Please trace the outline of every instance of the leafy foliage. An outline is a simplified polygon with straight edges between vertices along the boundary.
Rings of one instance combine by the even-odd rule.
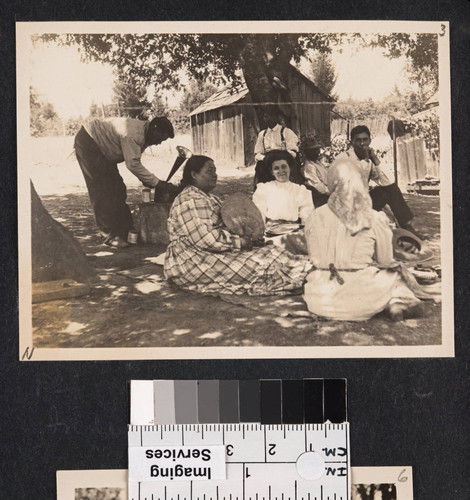
[[[150,106],[147,100],[147,89],[138,86],[133,79],[117,70],[115,82],[113,90],[113,101],[115,104],[118,111],[117,114],[134,118],[144,118],[146,109]]]
[[[223,83],[240,81],[240,75],[250,58],[247,48],[251,44],[257,48],[262,57],[259,63],[274,69],[278,60],[285,64],[293,59],[298,62],[309,48],[328,52],[331,41],[337,36],[333,34],[310,34],[306,35],[278,34],[146,34],[142,35],[130,34],[44,34],[34,38],[33,42],[56,42],[62,45],[78,45],[85,60],[96,60],[108,63],[119,70],[121,74],[133,79],[137,86],[144,88],[151,84],[155,85],[157,91],[163,89],[181,89],[180,70],[184,70],[190,77],[202,81],[208,81],[216,85]]]
[[[62,123],[52,104],[42,99],[34,88],[30,86],[30,132],[31,136],[36,137],[55,135],[62,133]]]
[[[64,126],[64,131],[66,136],[72,136],[76,134],[78,132],[82,125],[82,118],[70,118],[65,121]]]
[[[354,99],[350,97],[335,104],[334,111],[346,119],[353,120],[351,119],[364,120],[378,113],[378,104],[370,98],[365,100]]]
[[[430,110],[429,112],[417,117],[412,117],[406,120],[405,124],[407,131],[411,132],[425,140],[426,148],[439,157],[440,151],[439,132],[440,134],[439,114],[434,110]]]
[[[412,68],[408,70],[411,71],[412,75],[411,79],[416,83],[417,89],[411,91],[406,94],[406,98],[408,106],[408,110],[413,114],[423,110],[429,98],[434,95],[438,88],[438,83],[436,77],[429,68],[423,68],[421,72],[416,72],[416,74]]]
[[[351,144],[348,138],[344,135],[338,135],[333,138],[330,145],[322,148],[321,155],[322,160],[328,163],[332,163],[335,158],[341,153],[350,149],[351,148]],[[385,157],[391,149],[391,145],[383,149],[374,149],[378,157],[381,158]]]
[[[181,110],[187,114],[191,112],[195,109],[213,94],[217,89],[217,87],[209,82],[204,81],[200,80],[191,80],[188,87],[185,90],[181,102]]]
[[[324,147],[321,154],[322,159],[328,163],[330,163],[334,160],[337,155],[343,152],[348,150],[350,147],[350,143],[348,139],[344,136],[335,136],[331,141],[330,146]]]
[[[410,78],[418,87],[418,91],[409,96],[410,100],[414,99],[416,102],[416,108],[412,112],[420,111],[427,99],[435,93],[439,86],[438,73],[439,69],[438,60],[438,35],[427,33],[395,33],[387,35],[376,35],[371,41],[371,46],[386,48],[386,55],[392,58],[404,55],[408,58],[408,71]]]
[[[337,74],[330,55],[326,53],[315,51],[313,56],[311,59],[310,73],[315,84],[322,90],[333,97],[338,98],[334,95],[332,95],[332,91],[336,83],[338,75]]]
[[[262,55],[259,64],[273,68],[277,63],[286,64],[292,61],[297,62],[310,51],[322,54],[330,52],[332,47],[351,41],[361,40],[364,46],[380,47],[384,49],[386,55],[392,58],[404,55],[409,58],[416,75],[420,74],[425,70],[431,72],[437,82],[438,61],[437,56],[437,34],[405,33],[379,34],[372,36],[363,36],[357,33],[347,34],[323,33],[295,34],[178,34],[159,33],[138,35],[130,34],[45,34],[34,37],[33,42],[56,42],[63,45],[79,45],[84,59],[92,59],[108,63],[119,70],[122,74],[132,78],[138,86],[145,87],[152,83],[158,88],[166,88],[181,89],[179,70],[183,69],[192,77],[202,81],[208,80],[216,84],[239,80],[240,76],[239,69],[243,70],[249,56],[247,48],[254,44],[259,50],[256,55]]]
[[[289,89],[285,85],[289,62],[299,63],[302,57],[314,53],[318,85],[330,91],[334,85],[335,75],[327,56],[334,46],[339,47],[352,41],[361,43],[365,46],[382,48],[385,54],[392,58],[404,55],[409,58],[410,74],[424,91],[409,97],[414,107],[419,107],[437,86],[438,79],[437,34],[400,33],[367,35],[356,33],[318,33],[254,34],[250,33],[222,34],[202,34],[168,33],[138,34],[46,34],[35,37],[34,42],[54,42],[65,45],[75,44],[79,47],[83,58],[96,60],[108,63],[118,70],[121,80],[131,82],[137,92],[145,92],[149,85],[154,85],[156,93],[169,89],[181,90],[184,85],[181,78],[182,70],[190,79],[217,85],[232,82],[236,86],[244,77],[254,103],[291,102]],[[361,113],[366,114],[375,111],[373,102],[361,106]],[[260,106],[255,106],[261,128],[265,125]],[[348,114],[359,118],[357,109]]]
[[[415,68],[416,72],[420,72],[426,69],[435,75],[437,83],[438,61],[437,55],[438,45],[437,34],[425,33],[394,33],[386,35],[378,34],[371,39],[370,44],[373,47],[379,47],[388,49],[386,53],[391,58],[399,57],[404,54],[409,58],[413,68]]]
[[[85,60],[96,60],[108,63],[119,70],[121,75],[132,79],[137,87],[146,89],[148,85],[154,84],[157,91],[164,89],[181,89],[181,81],[179,71],[183,69],[194,78],[201,80],[209,80],[215,83],[225,82],[236,78],[235,72],[240,66],[239,61],[242,35],[156,34],[137,35],[133,34],[47,34],[35,39],[47,42],[53,41],[63,45],[77,44],[80,48],[82,56]]]
[[[347,120],[354,121],[362,121],[369,122],[371,119],[388,121],[392,116],[404,120],[413,120],[412,116],[417,113],[423,110],[429,97],[429,92],[423,93],[421,89],[417,91],[413,90],[399,90],[396,85],[392,92],[380,101],[376,101],[371,99],[362,100],[350,98],[340,101],[335,104],[334,111]]]
[[[177,130],[181,132],[189,132],[189,114],[200,105],[216,91],[217,87],[209,82],[195,79],[190,81],[189,86],[185,88],[181,101],[180,106],[177,110],[174,110],[172,115],[174,124]]]

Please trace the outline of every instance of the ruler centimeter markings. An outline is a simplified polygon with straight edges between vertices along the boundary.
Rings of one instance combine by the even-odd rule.
[[[348,500],[350,496],[349,451],[349,427],[347,423],[339,424],[269,424],[197,424],[129,426],[129,447],[202,446],[223,445],[225,450],[227,479],[161,481],[129,481],[129,500]],[[324,473],[319,479],[308,480],[298,474],[297,458],[307,452],[314,452],[322,457],[324,464]],[[133,466],[130,459],[129,471]]]

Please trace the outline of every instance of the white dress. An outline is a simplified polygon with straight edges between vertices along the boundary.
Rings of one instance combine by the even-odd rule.
[[[270,181],[272,182],[262,183],[258,184],[257,188],[253,196],[253,201],[260,211],[265,220],[280,221],[297,222],[299,218],[304,221],[314,212],[314,206],[310,192],[304,186],[290,182]],[[303,228],[290,233],[272,237],[270,238],[276,246],[294,254],[307,255],[307,247]]]
[[[310,193],[305,186],[289,182],[270,181],[272,182],[260,183],[253,195],[253,201],[258,208],[265,219],[290,221],[294,222],[300,218],[304,220],[313,212],[314,208],[312,198]]]
[[[393,266],[392,233],[388,225],[379,213],[373,212],[371,228],[362,230],[353,236],[347,228],[331,210],[327,204],[315,210],[305,229],[310,259],[317,268],[309,274],[304,289],[304,299],[309,310],[317,315],[337,320],[367,320],[393,303],[400,303],[411,306],[420,302],[405,283],[397,269],[385,269],[377,266]],[[332,274],[329,268],[332,263],[338,275]]]

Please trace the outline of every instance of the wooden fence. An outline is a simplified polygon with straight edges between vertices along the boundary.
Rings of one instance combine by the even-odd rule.
[[[398,183],[401,189],[406,189],[408,183],[424,179],[427,175],[439,179],[440,177],[439,161],[434,152],[427,150],[425,146],[425,141],[421,138],[407,133],[406,135],[397,139],[397,154],[398,176]]]
[[[334,118],[331,123],[331,136],[332,138],[339,135],[348,135],[352,128],[358,125],[365,125],[370,129],[372,137],[377,136],[388,135],[387,126],[391,119],[388,115],[378,115],[369,119],[360,120],[354,119],[349,120]]]

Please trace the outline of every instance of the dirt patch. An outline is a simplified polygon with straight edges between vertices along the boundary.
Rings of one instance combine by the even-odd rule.
[[[440,304],[426,301],[424,317],[393,324],[383,313],[365,322],[324,321],[309,315],[301,296],[258,298],[211,297],[192,294],[173,287],[164,280],[161,266],[149,266],[150,260],[166,249],[160,245],[141,245],[122,251],[114,251],[101,244],[101,238],[97,232],[86,192],[69,193],[58,196],[42,196],[43,203],[50,213],[72,231],[84,249],[99,275],[92,283],[90,296],[33,305],[33,334],[35,347],[98,347],[267,346],[435,345],[441,343],[441,317]],[[440,264],[440,225],[439,198],[414,195],[406,195],[407,201],[416,215],[414,225],[428,236],[428,242],[436,253],[431,264]],[[222,197],[237,191],[252,192],[252,170],[240,171],[238,176],[221,174],[215,193]],[[139,190],[131,187],[128,192],[128,203],[135,209],[141,197]],[[148,272],[144,278],[120,271],[145,267]]]

